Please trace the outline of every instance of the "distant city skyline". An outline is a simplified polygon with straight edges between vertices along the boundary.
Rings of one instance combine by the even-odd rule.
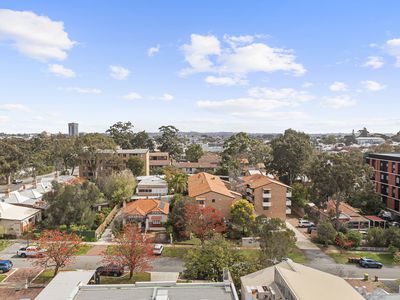
[[[0,5],[0,133],[68,132],[67,124],[72,120],[78,124],[80,132],[105,132],[109,126],[119,121],[132,121],[135,131],[157,132],[159,126],[172,124],[182,131],[216,132],[282,133],[287,127],[310,133],[346,133],[366,127],[370,132],[397,133],[400,129],[400,118],[396,113],[400,108],[398,79],[400,74],[400,35],[399,2],[371,0],[361,1],[287,1],[207,1],[195,2],[169,1],[98,1],[94,2],[70,1],[18,1],[4,0]]]

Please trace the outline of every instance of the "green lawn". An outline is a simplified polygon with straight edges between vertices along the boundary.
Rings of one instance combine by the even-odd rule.
[[[7,276],[8,275],[1,274],[0,277],[0,282],[2,282]]]
[[[11,243],[11,242],[7,240],[0,240],[0,251],[4,250],[5,249],[12,244]]]
[[[76,254],[77,255],[85,255],[92,247],[93,249],[93,245],[83,244],[79,247],[79,248]]]
[[[177,242],[175,243],[178,244],[193,245],[200,245],[201,243],[200,239],[196,238],[191,238],[193,239]]]
[[[126,274],[120,277],[101,276],[100,281],[101,284],[133,284],[136,282],[146,281],[150,281],[150,273],[144,272],[140,272],[142,273],[135,273],[132,278],[133,279],[129,279],[129,274]]]
[[[394,264],[392,256],[390,253],[365,252],[351,251],[343,251],[340,253],[326,253],[330,256],[335,260],[335,262],[342,264],[346,264],[348,261],[348,257],[365,257],[373,259],[378,261],[384,264],[385,265],[392,265]]]
[[[178,257],[183,258],[186,254],[189,249],[190,248],[176,247],[164,247],[162,254],[163,257]]]
[[[38,284],[46,284],[50,282],[53,279],[54,271],[53,269],[46,269],[33,281],[33,283]]]

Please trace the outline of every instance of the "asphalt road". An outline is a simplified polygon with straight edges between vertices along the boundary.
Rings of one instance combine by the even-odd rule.
[[[29,177],[22,179],[23,183],[19,184],[11,184],[10,187],[11,191],[15,191],[21,189],[23,186],[24,185],[27,187],[31,186],[33,181],[33,177]],[[38,183],[42,178],[50,178],[54,177],[55,173],[54,172],[49,174],[38,176],[37,175],[37,179]],[[7,190],[7,185],[0,185],[0,193],[5,193]]]

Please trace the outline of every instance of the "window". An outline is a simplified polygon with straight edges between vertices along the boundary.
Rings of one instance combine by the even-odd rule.
[[[205,203],[205,201],[203,200],[196,200],[199,205],[204,205]]]
[[[159,220],[153,220],[152,223],[154,225],[160,225],[161,223],[161,221]]]
[[[212,199],[212,203],[215,203],[215,199]]]
[[[400,203],[400,201],[396,200],[394,202],[394,210],[399,211],[400,211],[399,209]]]

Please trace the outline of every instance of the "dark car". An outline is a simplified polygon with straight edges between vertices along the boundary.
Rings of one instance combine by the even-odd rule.
[[[109,264],[111,265],[102,266],[97,268],[96,271],[97,274],[103,276],[112,276],[117,277],[122,276],[123,272],[124,272],[124,268],[122,266],[114,265]]]
[[[379,269],[383,267],[383,264],[375,260],[367,258],[361,258],[359,261],[360,266],[366,268],[379,268]]]
[[[13,264],[10,260],[0,260],[0,273],[4,273],[10,271],[13,265]]]
[[[20,179],[15,179],[11,182],[14,184],[20,184],[24,182]]]

